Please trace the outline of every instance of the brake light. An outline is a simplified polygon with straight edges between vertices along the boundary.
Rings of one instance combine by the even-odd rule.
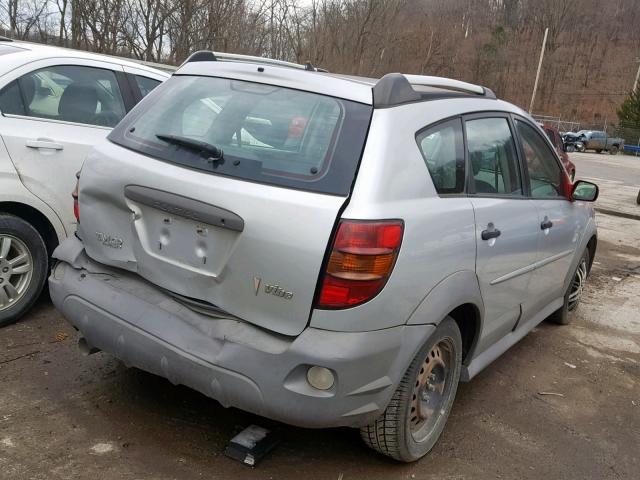
[[[385,285],[393,269],[401,243],[403,232],[403,222],[398,220],[380,221],[364,221],[342,220],[339,225],[333,243],[329,260],[321,280],[322,284],[317,306],[318,308],[329,309],[349,308],[363,303],[375,297]]]
[[[77,182],[76,180],[76,185],[72,193],[73,201],[73,207],[74,215],[75,217],[78,222],[80,221],[79,204],[78,200],[79,194],[79,184],[80,172],[79,170],[76,174]]]

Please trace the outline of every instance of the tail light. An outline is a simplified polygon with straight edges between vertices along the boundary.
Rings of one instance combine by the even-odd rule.
[[[73,201],[73,207],[74,215],[76,219],[79,223],[80,219],[79,206],[78,198],[79,188],[80,171],[79,170],[76,174],[77,182],[76,180],[76,185],[72,193]]]
[[[398,220],[382,221],[363,221],[341,220],[334,239],[329,259],[321,280],[321,289],[316,308],[329,309],[349,308],[363,303],[375,297],[385,285],[393,269],[399,250],[403,233],[403,222]]]

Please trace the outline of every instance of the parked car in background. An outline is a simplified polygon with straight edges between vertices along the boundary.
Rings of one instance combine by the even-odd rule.
[[[414,461],[429,452],[443,431],[460,379],[468,381],[544,319],[567,323],[579,302],[596,248],[596,227],[590,202],[597,197],[597,185],[581,181],[572,184],[547,138],[528,114],[480,86],[438,77],[389,74],[378,80],[327,74],[308,66],[250,57],[231,63],[220,53],[198,52],[122,121],[86,158],[79,181],[79,233],[59,245],[49,284],[53,304],[80,330],[85,351],[104,350],[132,365],[193,388],[228,405],[302,427],[356,426],[369,447],[400,461]]]
[[[559,132],[555,127],[547,124],[539,124],[551,142],[563,165],[569,174],[571,180],[575,180],[575,165],[569,158],[564,141]]]
[[[561,132],[561,137],[563,141],[565,151],[569,153],[576,151],[579,152],[584,152],[584,145],[582,141],[580,136],[574,132]]]
[[[576,133],[578,134],[580,140],[584,145],[584,150],[594,150],[598,153],[606,151],[613,155],[617,154],[619,150],[623,148],[624,143],[624,139],[616,137],[609,137],[605,131],[582,130]]]
[[[140,99],[168,77],[168,73],[130,61],[78,51],[4,39],[0,43],[0,216],[0,326],[16,321],[34,302],[43,288],[49,269],[49,256],[60,242],[75,231],[75,218],[72,211],[73,201],[70,194],[75,184],[75,176],[90,148],[108,135],[111,130]]]

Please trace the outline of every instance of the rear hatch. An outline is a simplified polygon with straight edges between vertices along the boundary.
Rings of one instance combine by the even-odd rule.
[[[366,137],[371,114],[370,105],[275,86],[212,77],[174,76],[143,101],[85,161],[80,181],[79,204],[80,217],[79,230],[89,256],[103,263],[136,272],[143,278],[172,293],[182,296],[185,303],[205,311],[224,312],[281,334],[297,335],[306,327],[313,302],[317,280],[332,229],[350,191]]]

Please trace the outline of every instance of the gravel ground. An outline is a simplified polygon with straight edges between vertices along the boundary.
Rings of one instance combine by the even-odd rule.
[[[535,479],[637,479],[640,468],[640,260],[640,222],[599,214],[600,243],[586,296],[572,325],[562,327],[543,323],[467,385],[461,385],[453,412],[441,441],[426,459],[411,465],[398,464],[365,448],[355,429],[306,430],[277,424],[233,409],[224,409],[216,402],[186,388],[172,386],[168,381],[124,366],[104,352],[84,358],[76,347],[77,335],[53,308],[45,296],[22,322],[0,330],[0,479],[18,479],[302,479]],[[222,456],[225,445],[233,435],[252,422],[281,430],[283,442],[254,470]],[[560,395],[539,395],[547,391]]]

